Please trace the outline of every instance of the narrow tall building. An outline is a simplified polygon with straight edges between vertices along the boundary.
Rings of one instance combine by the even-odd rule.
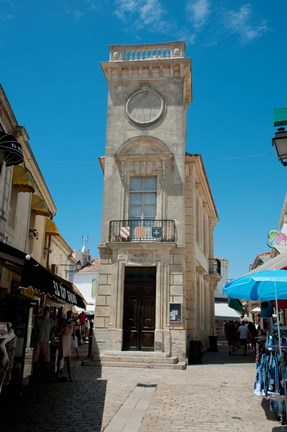
[[[218,218],[201,157],[186,153],[186,113],[191,101],[191,59],[185,57],[185,42],[173,42],[160,44],[136,45],[111,45],[109,62],[100,63],[108,84],[108,104],[106,146],[106,155],[100,159],[104,175],[104,192],[102,238],[99,247],[101,262],[95,314],[95,333],[98,349],[101,356],[111,352],[128,356],[145,351],[150,353],[151,359],[160,353],[166,358],[175,357],[181,362],[186,360],[190,340],[196,339],[207,345],[209,335],[214,335],[214,288],[219,279],[217,262],[213,256],[213,231]]]

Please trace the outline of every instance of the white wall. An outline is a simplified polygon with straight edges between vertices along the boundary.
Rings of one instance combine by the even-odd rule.
[[[97,290],[98,276],[98,272],[86,272],[80,271],[82,272],[75,273],[74,276],[74,284],[79,290],[84,297],[88,304],[87,305],[87,310],[94,310],[96,299],[96,297],[92,295],[93,287],[93,280],[96,280],[96,292]]]

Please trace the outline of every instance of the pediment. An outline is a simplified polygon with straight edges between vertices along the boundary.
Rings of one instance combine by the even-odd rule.
[[[171,153],[167,146],[161,141],[157,138],[144,136],[139,136],[130,139],[122,144],[115,155],[116,158],[131,156],[141,156],[146,155],[144,156],[153,155],[161,156],[171,155]]]

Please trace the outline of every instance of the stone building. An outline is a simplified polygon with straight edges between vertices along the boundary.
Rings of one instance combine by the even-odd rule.
[[[21,392],[22,386],[28,385],[32,374],[32,357],[35,344],[34,334],[35,326],[38,316],[45,305],[49,305],[55,319],[74,306],[86,307],[83,297],[69,281],[65,279],[66,272],[63,270],[75,266],[76,262],[72,256],[73,250],[60,234],[53,219],[57,211],[54,201],[39,167],[29,143],[29,139],[26,129],[18,123],[4,91],[0,84],[0,323],[7,322],[12,324],[17,339],[15,354],[13,361],[12,378],[8,385],[3,385],[1,394],[8,392]],[[0,338],[3,343],[3,333]],[[2,383],[0,378],[0,389]]]
[[[99,247],[101,262],[95,314],[95,334],[100,355],[103,360],[106,356],[149,357],[150,361],[158,357],[185,363],[190,340],[200,340],[205,347],[208,343],[208,336],[214,335],[214,289],[219,278],[219,262],[214,259],[213,242],[213,233],[218,217],[204,168],[201,155],[186,153],[186,114],[192,98],[191,71],[191,59],[185,57],[185,42],[172,43],[139,45],[110,45],[110,61],[100,63],[108,85],[108,104],[106,146],[106,155],[100,159],[104,175],[104,192],[102,238]]]

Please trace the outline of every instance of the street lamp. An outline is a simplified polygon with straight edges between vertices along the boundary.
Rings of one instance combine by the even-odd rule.
[[[82,264],[80,260],[79,260],[73,265],[73,269],[71,269],[70,271],[76,273],[74,272],[79,272],[81,270],[82,266]],[[70,270],[68,270],[66,270],[68,271]]]
[[[275,147],[278,158],[281,162],[283,166],[287,166],[287,131],[282,127],[278,129],[276,133],[275,131],[275,135],[272,139],[272,145]]]
[[[79,259],[76,263],[64,264],[58,264],[58,266],[69,267],[69,269],[65,270],[67,274],[68,273],[75,273],[80,271],[82,267],[82,264],[80,260]]]

